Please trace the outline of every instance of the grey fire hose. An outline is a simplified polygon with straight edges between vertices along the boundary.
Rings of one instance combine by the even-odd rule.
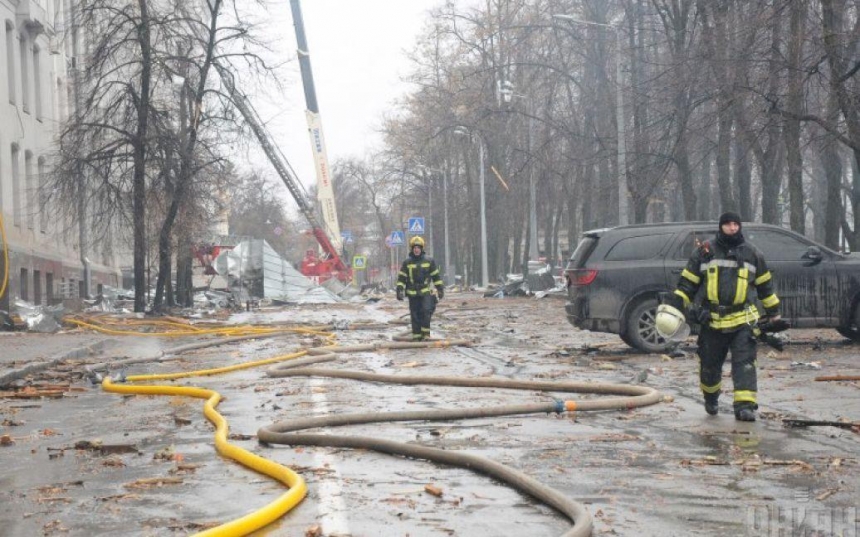
[[[562,537],[578,537],[591,535],[593,523],[591,515],[584,506],[522,472],[480,456],[369,437],[320,434],[298,434],[294,431],[325,427],[395,421],[436,421],[584,410],[630,409],[659,403],[663,396],[651,387],[598,383],[530,381],[501,378],[476,378],[384,375],[352,371],[321,369],[302,367],[311,363],[334,360],[336,353],[369,351],[384,348],[426,348],[428,343],[392,343],[311,349],[309,353],[315,356],[270,368],[268,375],[276,378],[306,376],[350,379],[371,382],[493,388],[614,395],[623,396],[596,400],[551,402],[463,409],[451,409],[381,413],[362,413],[331,415],[278,422],[258,430],[257,435],[260,442],[272,444],[342,447],[371,450],[405,457],[418,458],[477,471],[503,482],[551,507],[572,521],[573,525]],[[465,342],[439,342],[440,347]]]

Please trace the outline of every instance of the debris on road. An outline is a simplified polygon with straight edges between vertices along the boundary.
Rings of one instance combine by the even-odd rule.
[[[814,379],[816,381],[860,381],[860,375],[835,375],[831,376],[821,376]]]
[[[439,487],[432,484],[425,484],[424,491],[436,497],[443,497],[443,490]]]
[[[814,426],[829,426],[852,430],[855,432],[860,433],[860,422],[842,421],[814,420],[792,419],[782,419],[783,423],[786,427],[797,428],[802,428]]]
[[[124,487],[130,489],[144,489],[158,488],[167,485],[178,485],[184,483],[184,479],[176,477],[159,477],[155,478],[145,478],[124,484]]]

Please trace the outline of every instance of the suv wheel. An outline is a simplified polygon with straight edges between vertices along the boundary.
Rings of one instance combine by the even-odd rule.
[[[860,341],[860,332],[857,328],[852,326],[853,327],[837,327],[836,331],[843,336],[855,342]]]
[[[860,342],[860,304],[858,304],[853,311],[853,323],[849,324],[849,326],[841,327],[837,327],[836,331],[843,336],[855,342]]]
[[[655,321],[658,302],[656,298],[650,298],[641,301],[632,308],[626,320],[626,333],[622,339],[631,346],[640,350],[651,353],[665,351],[669,345],[667,341],[657,333]]]

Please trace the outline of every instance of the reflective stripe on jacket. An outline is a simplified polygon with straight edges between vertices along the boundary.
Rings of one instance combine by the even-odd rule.
[[[703,307],[710,309],[709,327],[719,330],[731,330],[743,325],[753,323],[760,315],[754,304],[756,297],[760,300],[768,315],[778,315],[779,300],[773,289],[772,275],[761,253],[753,246],[745,242],[735,247],[727,248],[715,241],[706,243],[696,250],[681,273],[675,294],[682,298],[685,306],[689,306],[699,290],[704,285],[704,296]]]

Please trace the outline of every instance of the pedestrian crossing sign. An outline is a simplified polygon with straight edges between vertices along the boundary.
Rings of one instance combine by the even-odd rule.
[[[423,217],[411,217],[408,221],[408,232],[412,235],[421,235],[425,233],[425,223]]]
[[[389,237],[390,245],[394,246],[395,245],[402,245],[405,241],[405,237],[403,231],[393,231]]]
[[[358,270],[362,270],[366,269],[366,256],[361,255],[357,255],[353,257],[352,263],[353,269]]]

